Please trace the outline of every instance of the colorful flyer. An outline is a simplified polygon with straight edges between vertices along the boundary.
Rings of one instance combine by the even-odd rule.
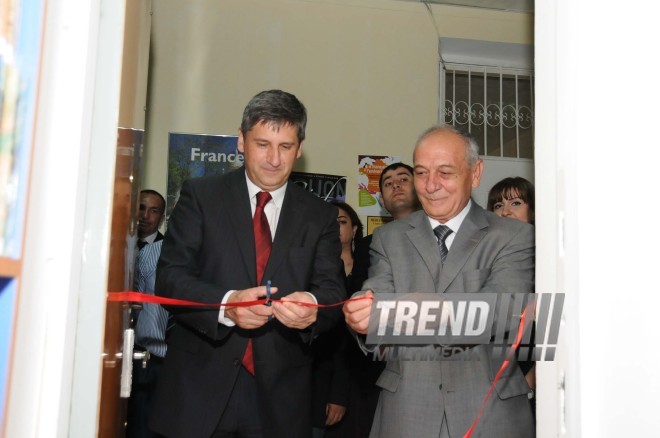
[[[383,206],[379,186],[379,179],[383,169],[390,164],[401,161],[401,157],[386,156],[358,155],[358,200],[359,214],[370,216],[391,216]]]

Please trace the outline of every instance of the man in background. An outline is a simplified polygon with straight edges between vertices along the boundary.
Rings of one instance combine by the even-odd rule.
[[[378,300],[378,294],[405,294],[415,292],[438,293],[492,293],[503,294],[532,293],[534,285],[534,228],[529,224],[505,219],[483,209],[471,200],[471,190],[479,185],[483,164],[478,155],[478,145],[470,136],[450,127],[433,127],[422,134],[414,149],[414,187],[424,209],[399,220],[388,223],[376,230],[371,247],[371,266],[369,278],[363,285],[366,295]],[[477,345],[468,352],[470,359],[461,360],[460,353],[448,360],[389,360],[377,383],[382,388],[370,436],[380,438],[410,436],[451,438],[464,436],[477,416],[503,358],[494,354],[491,345]],[[535,427],[527,395],[529,388],[516,361],[514,357],[489,400],[472,436],[498,438],[531,437],[535,436]],[[371,310],[369,299],[345,303],[344,311],[347,324],[358,334],[367,334]],[[407,346],[410,352],[433,353],[439,345]],[[369,350],[364,344],[364,337],[357,336],[363,348]]]
[[[148,352],[146,361],[134,360],[131,395],[128,402],[127,438],[143,438],[155,436],[147,427],[151,400],[160,374],[160,370],[167,348],[165,341],[168,319],[168,312],[159,305],[144,303],[140,310],[136,312],[135,339],[136,349]],[[165,200],[156,190],[141,190],[140,195],[138,230],[138,252],[136,258],[134,274],[134,289],[138,292],[154,294],[157,263],[160,255],[163,236],[158,229],[164,220]]]
[[[150,244],[163,239],[163,234],[159,232],[159,227],[163,224],[166,203],[162,195],[158,191],[146,189],[140,192],[139,216],[138,227],[138,248],[142,249],[145,245]]]
[[[379,186],[383,203],[385,208],[392,216],[394,220],[403,218],[420,209],[420,204],[414,189],[413,178],[413,169],[410,165],[400,162],[389,164],[384,168],[379,179]],[[370,264],[369,253],[369,248],[371,244],[373,235],[367,235],[356,248],[354,257],[355,263],[353,270],[353,274],[355,277],[356,284],[360,284],[367,279]]]
[[[338,428],[346,436],[367,437],[370,431],[380,392],[380,388],[375,384],[384,367],[384,362],[374,361],[371,354],[365,355],[351,338],[348,347],[348,353],[351,383],[351,391],[347,413]],[[388,165],[383,170],[379,179],[379,186],[384,206],[395,220],[399,220],[420,209],[420,204],[414,189],[413,178],[413,168],[407,164],[399,162]],[[354,283],[360,287],[367,278],[370,264],[369,246],[371,245],[373,234],[361,239],[355,250],[353,271]]]

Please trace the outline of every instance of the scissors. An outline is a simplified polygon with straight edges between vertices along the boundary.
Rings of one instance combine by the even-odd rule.
[[[266,284],[266,297],[267,301],[266,301],[265,305],[270,307],[272,305],[271,300],[271,282],[269,279]],[[268,319],[269,321],[272,320],[273,316],[269,314]]]

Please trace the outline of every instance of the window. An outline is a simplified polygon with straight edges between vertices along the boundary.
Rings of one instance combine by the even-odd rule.
[[[534,117],[533,72],[529,70],[480,66],[475,65],[443,63],[440,88],[444,93],[444,103],[441,107],[441,121],[471,133],[476,138],[480,148],[480,155],[491,157],[534,159]]]

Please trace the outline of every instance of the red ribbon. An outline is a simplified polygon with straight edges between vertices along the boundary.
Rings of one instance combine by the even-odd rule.
[[[226,303],[206,303],[162,297],[148,294],[131,291],[126,291],[122,292],[108,292],[108,301],[115,302],[128,301],[186,307],[208,307],[212,308],[229,307],[246,307],[256,305],[261,305],[271,302],[284,302],[279,299],[262,299],[244,302]],[[495,389],[496,384],[510,363],[510,359],[506,358],[503,362],[491,385],[483,402],[477,416],[469,429],[465,434],[463,438],[471,438],[473,432],[482,416],[487,402]],[[314,307],[323,308],[340,306],[347,302],[368,299],[373,297],[361,296],[330,304],[317,304],[305,302],[291,301],[286,302],[298,304],[307,307]],[[516,340],[511,349],[512,355],[518,349],[522,341],[525,318],[527,309],[525,309],[522,313],[518,329]]]
[[[510,363],[510,358],[505,358],[491,385],[483,402],[477,416],[471,426],[469,430],[465,433],[464,438],[471,438],[472,434],[478,423],[483,413],[487,402],[495,388],[496,384],[499,380],[503,373]],[[520,323],[519,323],[517,335],[515,343],[511,346],[510,354],[515,354],[522,341],[523,331],[527,308],[522,313]]]
[[[368,299],[372,299],[371,297],[363,296],[352,298],[332,304],[319,304],[295,301],[284,301],[280,299],[262,299],[250,301],[229,303],[204,303],[192,301],[169,298],[131,291],[124,291],[122,292],[109,292],[107,300],[111,302],[116,302],[127,301],[175,306],[188,307],[207,307],[211,308],[230,307],[247,307],[255,305],[262,305],[271,302],[284,302],[297,304],[307,307],[312,307],[323,308],[340,306],[347,302]]]

